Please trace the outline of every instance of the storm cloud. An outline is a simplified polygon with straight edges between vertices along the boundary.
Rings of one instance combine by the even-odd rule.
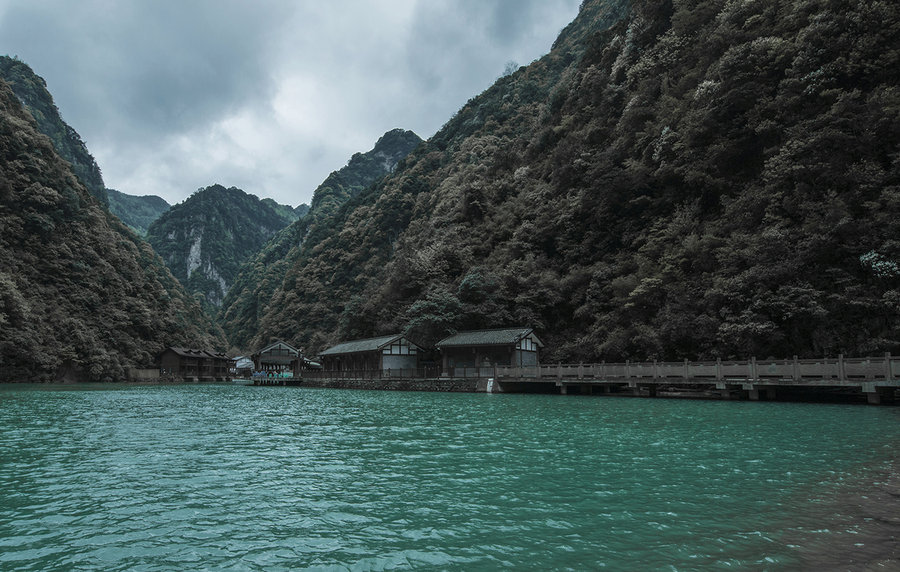
[[[382,0],[329,2],[285,0],[258,2],[231,0],[193,0],[178,2],[83,0],[0,0],[0,53],[19,57],[44,78],[65,120],[80,133],[102,169],[107,186],[135,195],[157,194],[174,204],[203,186],[219,183],[292,205],[308,202],[315,187],[332,171],[341,168],[354,152],[369,150],[381,134],[392,128],[410,129],[427,139],[468,100],[490,86],[511,60],[524,65],[546,53],[561,29],[577,14],[579,0]]]

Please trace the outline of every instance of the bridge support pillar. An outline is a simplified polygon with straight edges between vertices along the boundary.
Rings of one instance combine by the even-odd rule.
[[[716,382],[715,389],[719,391],[720,399],[725,400],[729,400],[732,398],[732,394],[731,390],[728,385],[723,382]]]
[[[863,389],[866,395],[868,404],[877,405],[893,403],[894,388],[890,387],[879,387],[874,385],[874,383],[863,383]]]
[[[648,385],[647,388],[649,393],[648,397],[656,397],[657,395],[657,386],[655,385]]]
[[[583,395],[592,395],[593,391],[593,385],[591,384],[581,384],[580,387],[580,393]]]
[[[560,387],[560,394],[563,395],[567,395],[568,391],[568,386],[565,384],[561,384]]]
[[[748,396],[751,401],[758,401],[762,399],[768,400],[774,400],[776,396],[776,389],[773,387],[761,387],[750,384],[746,384],[742,387],[748,391]]]

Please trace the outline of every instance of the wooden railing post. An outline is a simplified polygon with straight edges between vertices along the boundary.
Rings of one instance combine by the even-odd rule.
[[[800,377],[799,372],[798,356],[794,354],[793,358],[792,377],[793,381],[799,381]]]
[[[685,380],[689,379],[689,362],[687,358],[685,358],[684,361],[684,378]]]
[[[847,378],[843,356],[843,354],[838,354],[838,377],[841,382],[846,382]]]
[[[722,367],[721,358],[717,357],[716,362],[716,379],[718,380],[722,380],[723,378]]]
[[[757,365],[755,356],[751,358],[749,365],[750,371],[750,380],[758,380]]]
[[[885,372],[885,380],[890,380],[892,376],[891,367],[891,353],[886,351],[885,356],[884,370]]]
[[[630,360],[626,360],[625,367],[625,378],[628,379],[630,378]]]

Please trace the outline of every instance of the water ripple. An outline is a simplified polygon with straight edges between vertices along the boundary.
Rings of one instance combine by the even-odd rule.
[[[822,405],[712,402],[512,395],[431,394],[190,385],[61,389],[0,387],[0,570],[166,570],[177,569],[288,570],[494,569],[502,567],[552,569],[633,568],[667,570],[718,568],[775,570],[827,562],[836,551],[808,549],[854,530],[868,558],[879,558],[878,539],[897,530],[891,519],[857,519],[841,495],[861,484],[869,468],[891,459],[900,431],[896,409]],[[843,523],[841,530],[828,530],[829,522]]]

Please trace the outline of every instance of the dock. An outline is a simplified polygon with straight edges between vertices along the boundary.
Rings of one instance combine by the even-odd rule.
[[[295,376],[261,376],[255,375],[251,377],[252,384],[256,386],[295,386],[303,384],[303,378]]]

